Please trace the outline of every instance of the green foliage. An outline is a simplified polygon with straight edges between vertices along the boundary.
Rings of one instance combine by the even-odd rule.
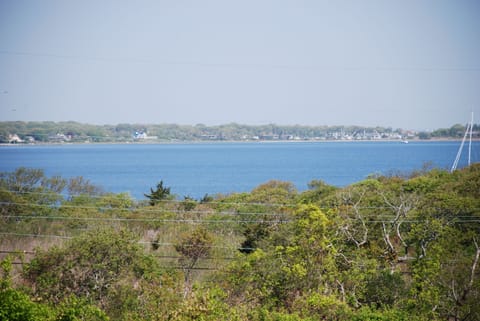
[[[236,290],[241,289],[243,293],[249,293],[249,300],[255,300],[264,304],[284,306],[290,306],[298,294],[308,290],[327,289],[332,281],[331,277],[335,269],[333,262],[332,250],[327,233],[328,219],[318,208],[312,205],[301,205],[297,211],[293,221],[286,225],[271,237],[272,243],[263,251],[259,249],[248,255],[244,261],[230,266],[229,271],[233,276],[229,280],[235,279],[234,286]]]
[[[182,201],[182,206],[185,211],[189,211],[193,210],[197,206],[197,202],[192,198],[188,196],[185,196],[183,202]]]
[[[145,196],[146,197],[150,200],[149,203],[152,206],[154,206],[160,203],[160,202],[168,199],[171,198],[170,191],[170,187],[167,187],[163,186],[163,181],[160,181],[157,185],[155,190],[152,189],[154,188],[150,188],[151,192],[150,194],[144,194]]]
[[[10,173],[6,172],[0,173],[0,190],[18,195],[23,199],[43,205],[55,205],[64,199],[61,195],[65,190],[69,193],[70,197],[81,195],[94,196],[101,194],[101,188],[94,185],[88,180],[81,177],[70,178],[69,181],[58,176],[46,177],[43,170],[21,167]]]
[[[108,320],[178,320],[449,320],[475,320],[480,319],[480,204],[480,164],[454,172],[426,168],[407,174],[377,175],[343,188],[331,187],[321,181],[312,181],[308,191],[300,193],[289,182],[271,181],[254,188],[251,192],[212,197],[200,202],[187,197],[181,202],[170,202],[170,190],[161,184],[151,193],[154,209],[145,203],[137,203],[127,194],[106,194],[96,189],[86,180],[77,177],[73,182],[57,177],[46,177],[42,171],[21,168],[14,172],[0,174],[1,250],[27,250],[16,263],[28,262],[21,275],[5,259],[0,281],[0,320]],[[76,236],[68,240],[31,237],[48,233],[59,236]],[[160,222],[162,218],[175,219],[180,217],[187,222]],[[243,253],[235,250],[243,247],[250,249]],[[30,237],[11,236],[10,232]],[[173,268],[183,268],[183,275]],[[70,189],[69,197],[61,196]],[[34,246],[40,247],[32,254]]]
[[[40,185],[40,183],[44,177],[44,173],[43,170],[37,169],[32,169],[21,167],[10,173],[0,173],[1,186],[6,189],[10,191],[17,192],[31,192]]]
[[[209,256],[211,252],[213,243],[213,237],[205,228],[199,227],[192,231],[184,234],[181,236],[179,242],[175,245],[175,249],[181,256],[179,262],[184,271],[185,284],[184,295],[186,298],[190,292],[191,284],[191,274],[198,261]]]
[[[57,313],[56,321],[108,321],[109,319],[106,314],[102,310],[95,306],[90,304],[84,299],[80,299],[76,297],[72,296],[65,299],[57,308],[58,312]]]
[[[293,137],[308,138],[328,137],[328,133],[337,132],[353,133],[366,131],[371,132],[375,131],[400,134],[401,130],[394,131],[390,128],[351,126],[286,126],[271,124],[253,126],[233,123],[214,126],[206,126],[202,124],[193,125],[159,124],[133,124],[99,125],[84,124],[75,122],[0,122],[0,142],[8,142],[8,134],[17,134],[20,138],[25,140],[29,136],[34,138],[36,142],[53,142],[57,143],[66,142],[129,142],[133,141],[132,135],[137,131],[147,132],[151,136],[157,136],[159,140],[178,140],[182,141],[205,140],[211,140],[212,136],[216,140],[242,140],[260,137],[265,140],[278,139],[289,139]],[[457,130],[451,131],[447,130],[437,132],[446,136],[452,133],[457,134]],[[464,130],[463,126],[458,125],[460,131]]]
[[[352,314],[349,320],[358,321],[426,321],[431,319],[424,318],[420,315],[416,314],[410,314],[404,311],[396,309],[379,310],[369,307],[365,307]]]
[[[240,252],[248,254],[254,251],[259,246],[261,241],[265,239],[270,233],[270,224],[266,223],[258,223],[256,224],[249,224],[244,228],[243,235],[245,236],[245,240],[242,242],[239,250]]]
[[[179,243],[175,245],[176,251],[180,253],[185,259],[191,260],[195,263],[200,259],[208,256],[210,252],[213,241],[213,238],[210,234],[206,229],[200,227],[190,232],[186,233],[180,237]]]
[[[118,209],[129,209],[133,207],[134,205],[134,201],[129,194],[125,193],[120,193],[116,194],[111,193],[107,194],[103,194],[95,204],[102,208],[113,209],[111,210]]]
[[[176,311],[171,311],[170,320],[181,321],[197,320],[208,321],[226,320],[233,321],[238,321],[242,320],[239,313],[235,309],[234,307],[230,307],[225,301],[227,296],[221,289],[214,287],[210,289],[199,289],[190,297],[182,303]]]
[[[271,311],[265,308],[260,308],[250,312],[248,320],[272,321],[314,321],[318,319],[308,317],[304,317],[300,316],[296,313],[291,313],[275,311]]]
[[[12,261],[11,257],[7,257],[0,262],[1,269],[0,288],[0,320],[24,321],[45,320],[54,320],[51,309],[44,305],[33,302],[28,295],[16,289],[12,288],[12,279],[11,275],[12,271]]]
[[[281,224],[278,224],[292,214],[292,210],[295,206],[295,201],[298,194],[293,184],[286,182],[273,180],[258,186],[249,193],[245,193],[233,194],[220,200],[217,206],[217,210],[241,215],[242,221],[240,232],[244,236],[244,240],[240,246],[241,253],[250,253],[258,247],[260,247],[263,241],[273,232],[277,230]]]
[[[206,194],[200,199],[200,203],[202,204],[207,203],[214,201],[214,197],[212,195],[211,197],[208,193]]]
[[[368,276],[366,281],[366,285],[363,303],[380,308],[388,307],[394,307],[401,299],[405,297],[406,291],[406,282],[402,277],[401,273],[383,270]]]
[[[12,287],[11,274],[11,261],[8,257],[0,262],[2,269],[2,275],[0,281],[0,320],[17,321],[80,321],[84,320],[99,321],[105,321],[109,320],[105,313],[98,308],[89,304],[86,301],[73,297],[68,298],[56,306],[50,306],[44,303],[34,301],[25,293]]]
[[[230,293],[230,299],[233,302],[244,302],[254,306],[261,305],[270,305],[278,299],[274,297],[274,287],[282,286],[278,280],[276,280],[272,272],[279,270],[275,266],[276,262],[269,257],[263,250],[258,249],[246,256],[242,255],[239,259],[232,262],[227,269],[222,282],[226,286],[226,291]],[[219,274],[219,279],[223,276]]]
[[[136,243],[133,235],[125,230],[116,231],[112,229],[96,229],[83,234],[69,242],[63,247],[54,247],[45,252],[39,251],[36,256],[25,269],[25,277],[31,282],[34,287],[36,295],[51,302],[58,302],[71,295],[78,296],[99,304],[104,307],[108,304],[105,300],[111,290],[117,285],[117,281],[123,277],[131,277],[131,281],[154,277],[157,272],[154,261],[148,256],[142,253],[142,248]]]
[[[305,297],[301,297],[296,300],[295,305],[296,310],[301,311],[303,315],[307,315],[316,320],[350,320],[352,312],[346,303],[341,301],[335,295],[325,295],[318,292],[315,292]]]
[[[84,195],[89,196],[93,196],[98,195],[102,193],[102,189],[92,184],[89,180],[84,178],[81,176],[69,179],[67,187],[68,192],[70,196]]]
[[[312,180],[308,185],[308,190],[304,192],[300,195],[299,203],[307,203],[305,204],[312,203],[323,202],[327,201],[329,197],[333,195],[337,189],[336,187],[329,185],[323,181],[319,180]]]
[[[55,320],[54,313],[48,306],[34,302],[28,296],[28,295],[12,288],[5,288],[0,290],[0,320],[17,321],[46,321]]]
[[[431,138],[431,134],[427,132],[422,132],[418,133],[418,135],[419,139],[426,140]]]
[[[288,182],[280,181],[276,180],[272,180],[268,182],[260,185],[251,191],[249,202],[254,202],[276,204],[287,204],[294,199],[297,193],[296,189],[292,183]]]
[[[460,124],[455,124],[449,128],[445,128],[439,129],[436,130],[431,133],[432,137],[448,137],[461,138],[464,134],[465,130],[465,126]]]

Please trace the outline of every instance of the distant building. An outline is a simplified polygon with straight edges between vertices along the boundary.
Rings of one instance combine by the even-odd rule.
[[[135,131],[134,135],[133,133],[133,138],[136,139],[144,139],[148,136],[147,135],[145,132],[141,131]]]
[[[8,143],[14,144],[17,143],[23,143],[24,141],[16,134],[9,134],[8,137]]]
[[[279,139],[279,135],[273,134],[269,134],[271,135],[261,135],[260,138],[262,140],[277,140]]]
[[[135,131],[134,135],[133,133],[133,138],[136,140],[155,140],[159,138],[156,136],[148,136],[146,132],[142,131]]]
[[[218,139],[217,135],[211,134],[203,134],[205,135],[201,135],[202,140],[203,139],[210,140],[216,140]]]
[[[71,140],[72,136],[70,135],[66,135],[61,133],[57,133],[57,134],[49,136],[48,139],[51,142],[57,142],[59,143],[64,142],[68,142]]]

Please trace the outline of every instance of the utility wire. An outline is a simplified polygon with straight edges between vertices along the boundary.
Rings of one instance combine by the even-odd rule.
[[[4,218],[25,219],[69,220],[100,221],[148,222],[181,223],[210,223],[214,224],[225,223],[286,223],[290,222],[295,218],[295,214],[273,213],[264,213],[260,212],[252,213],[227,213],[208,211],[184,211],[180,210],[156,209],[146,213],[164,213],[168,214],[173,213],[186,215],[191,214],[195,214],[210,215],[218,218],[204,219],[165,218],[137,217],[133,218],[111,217],[91,217],[40,215],[3,215]],[[59,210],[63,208],[86,209],[96,210],[100,212],[114,211],[143,212],[142,210],[135,211],[130,209],[123,209],[89,206],[70,205],[54,206],[32,203],[0,202],[0,205],[13,205],[27,207],[38,207]],[[391,218],[396,217],[395,209],[388,207],[367,207],[364,209],[377,209],[388,210],[392,214],[372,213],[362,213],[361,215],[365,220],[370,217],[377,218]],[[271,216],[276,219],[222,219],[218,217],[233,217],[243,215],[266,217]],[[478,216],[458,215],[452,214],[447,217],[436,217],[439,218],[461,219],[470,218],[470,220],[464,220],[470,222],[475,222]],[[342,218],[348,220],[361,220],[361,218],[347,216]],[[387,222],[389,221],[368,220],[365,222]],[[407,222],[413,220],[402,220],[402,222]],[[425,220],[414,220],[418,222],[426,221]],[[479,210],[476,208],[467,210]],[[285,216],[285,220],[280,218]],[[436,209],[439,211],[445,209]]]
[[[47,216],[8,215],[10,216],[3,216],[4,218],[25,219],[34,220],[38,219],[53,220],[70,220],[106,222],[135,222],[158,223],[210,224],[228,224],[226,223],[243,224],[249,223],[256,224],[287,224],[295,221],[292,220],[217,220],[195,219],[152,219],[144,218],[140,219],[118,218],[106,218],[84,217],[69,217]],[[446,219],[450,223],[476,223],[480,222],[480,218],[464,216],[443,218],[437,218],[415,219],[397,220],[392,217],[389,221],[388,217],[383,217],[386,219],[377,219],[382,217],[380,216],[373,220],[356,218],[350,218],[349,220],[358,222],[362,221],[366,224],[389,223],[427,223],[433,221],[431,220]]]
[[[50,238],[56,238],[67,239],[71,239],[74,238],[70,236],[52,235],[32,234],[23,233],[5,232],[0,232],[0,235],[9,236],[27,237],[31,237]]]
[[[230,205],[241,205],[258,206],[281,207],[295,207],[299,204],[291,203],[274,203],[252,202],[229,202],[220,200],[216,201],[209,201],[204,203],[194,200],[197,204]],[[73,194],[55,193],[32,191],[21,191],[6,189],[3,191],[7,191],[16,194],[42,195],[55,196],[57,195],[66,198],[72,197],[70,198],[81,197],[85,195],[81,194]],[[156,200],[156,202],[161,203],[168,203],[181,204],[189,200],[180,200],[176,199],[170,200],[165,199],[163,200]],[[87,195],[88,198],[105,198],[105,196],[113,196],[124,193],[110,193],[108,192],[103,195]],[[134,201],[136,199],[130,197],[126,199]],[[148,199],[142,199],[141,202],[148,202]]]
[[[138,212],[161,213],[181,213],[204,214],[242,215],[289,215],[285,213],[246,212],[240,212],[228,213],[229,210],[239,210],[232,207],[224,210],[228,212],[216,212],[216,208],[213,208],[209,211],[189,210],[191,211],[144,206],[140,207],[133,206],[128,208],[122,207],[106,206],[76,205],[68,204],[69,200],[65,200],[68,203],[41,204],[29,202],[18,203],[20,202],[1,201],[0,205],[9,205],[46,207],[52,209],[70,208],[89,209],[95,209],[101,211],[117,211]],[[309,205],[307,204],[296,204],[260,203],[230,202],[224,203],[220,201],[218,202],[209,202],[204,204],[222,205],[225,204],[233,206],[246,206],[250,205],[255,206],[261,206],[263,205],[273,207],[297,207],[301,205]],[[329,210],[327,209],[340,210],[353,210],[353,205],[318,206],[312,203],[320,209]],[[372,209],[395,210],[395,207],[389,206],[355,206],[355,209]],[[182,200],[160,200],[160,202],[170,203],[181,206],[184,201]],[[480,210],[480,208],[468,208],[468,210]],[[24,193],[35,194],[35,192],[19,192]],[[444,208],[436,208],[436,210],[444,210]],[[102,198],[102,196],[94,196],[97,198]],[[49,193],[38,193],[43,195]],[[413,211],[418,208],[412,208]],[[89,198],[91,196],[85,196]],[[200,205],[201,203],[196,204]]]
[[[474,67],[378,67],[336,66],[306,65],[280,64],[256,63],[240,63],[236,62],[224,63],[212,62],[190,61],[168,61],[155,59],[133,58],[105,57],[85,56],[60,54],[48,52],[20,51],[9,50],[4,49],[0,51],[0,55],[17,56],[34,57],[58,59],[65,59],[75,61],[85,61],[109,63],[128,63],[171,66],[204,67],[214,67],[252,69],[292,70],[314,71],[365,72],[370,72],[374,71],[379,72],[479,72],[480,68]]]
[[[33,255],[37,253],[35,251],[13,250],[0,250],[0,254],[31,254]],[[176,255],[160,255],[152,254],[154,257],[162,259],[180,259],[184,258],[184,257]],[[212,256],[208,257],[201,258],[201,260],[233,260],[237,258],[233,257],[210,257]]]
[[[201,223],[214,224],[237,223],[287,223],[291,220],[223,220],[189,219],[163,219],[141,218],[112,218],[90,217],[79,217],[59,216],[55,216],[13,215],[8,215],[2,217],[6,218],[25,219],[35,219],[58,220],[76,220],[91,221],[130,222],[140,222],[163,223]]]
[[[53,205],[32,203],[4,202],[0,202],[0,205],[11,205],[29,207],[38,207],[58,210],[63,208],[68,209],[86,209],[97,210],[101,212],[111,211],[130,212],[136,212],[159,213],[181,213],[200,214],[223,215],[228,215],[232,216],[237,215],[252,215],[281,216],[287,214],[281,213],[273,213],[251,212],[230,213],[209,211],[198,211],[192,210],[188,211],[184,210],[169,209],[149,208],[121,208],[113,207],[91,206],[80,205],[58,204]]]
[[[69,239],[73,239],[73,236],[67,236],[47,234],[35,234],[8,232],[0,232],[0,235],[9,236],[26,237],[30,237],[34,238],[38,237],[45,238],[54,238]],[[188,245],[182,245],[188,247],[212,248],[224,249],[233,250],[253,250],[249,247],[235,247],[231,246],[211,245],[198,246],[198,245]],[[177,245],[174,243],[149,241],[151,242],[143,241],[137,241],[136,244],[150,245],[155,244],[155,246],[171,247]]]
[[[229,223],[289,223],[295,221],[291,219],[279,220],[235,220],[213,219],[167,219],[145,218],[132,218],[100,217],[85,217],[63,216],[27,215],[5,215],[1,218],[9,219],[10,218],[19,220],[24,219],[43,220],[41,219],[50,220],[72,220],[118,222],[137,222],[166,223],[210,223],[214,224]],[[475,222],[480,219],[480,217],[463,215],[457,216],[453,215],[448,217],[433,217],[420,220],[419,219],[413,220],[394,220],[396,217],[395,213],[390,215],[373,215],[377,220],[369,220],[367,215],[363,219],[365,223],[390,222],[398,221],[401,222],[424,222],[430,219],[443,219],[448,218],[452,220],[461,219],[469,219],[459,221],[471,222]],[[349,221],[362,221],[362,218],[352,217],[344,218]],[[378,220],[380,218],[385,218],[385,220]]]

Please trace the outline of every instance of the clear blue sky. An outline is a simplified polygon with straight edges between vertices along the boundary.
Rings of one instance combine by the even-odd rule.
[[[480,119],[480,0],[401,0],[343,0],[281,1],[243,0],[191,1],[173,0],[131,1],[127,0],[37,1],[0,0],[0,120],[26,120],[76,121],[100,124],[135,123],[223,124],[233,122],[249,124],[360,125],[416,129],[433,129],[468,122],[472,109]]]

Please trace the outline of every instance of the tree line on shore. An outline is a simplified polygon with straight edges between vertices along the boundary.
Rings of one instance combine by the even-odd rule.
[[[100,125],[85,124],[74,122],[30,122],[12,121],[10,122],[0,122],[0,143],[83,142],[123,142],[146,141],[214,141],[230,140],[234,141],[255,140],[353,140],[396,139],[415,138],[420,139],[443,138],[462,138],[465,131],[465,126],[460,124],[453,125],[449,128],[438,129],[431,132],[420,132],[384,127],[338,126],[303,126],[299,125],[285,126],[272,124],[262,125],[243,125],[234,123],[215,126],[208,126],[200,124],[194,125],[160,124],[134,124]],[[472,127],[477,137],[480,125],[476,124]]]
[[[47,177],[42,170],[23,168],[0,174],[0,256],[0,320],[254,320],[277,321],[350,320],[480,320],[480,163],[452,173],[437,169],[423,169],[410,173],[373,176],[346,187],[338,188],[317,180],[310,182],[308,190],[300,192],[289,182],[271,180],[248,192],[204,197],[198,200],[187,197],[176,199],[161,181],[146,194],[147,200],[139,201],[124,193],[107,193],[83,178]]]

